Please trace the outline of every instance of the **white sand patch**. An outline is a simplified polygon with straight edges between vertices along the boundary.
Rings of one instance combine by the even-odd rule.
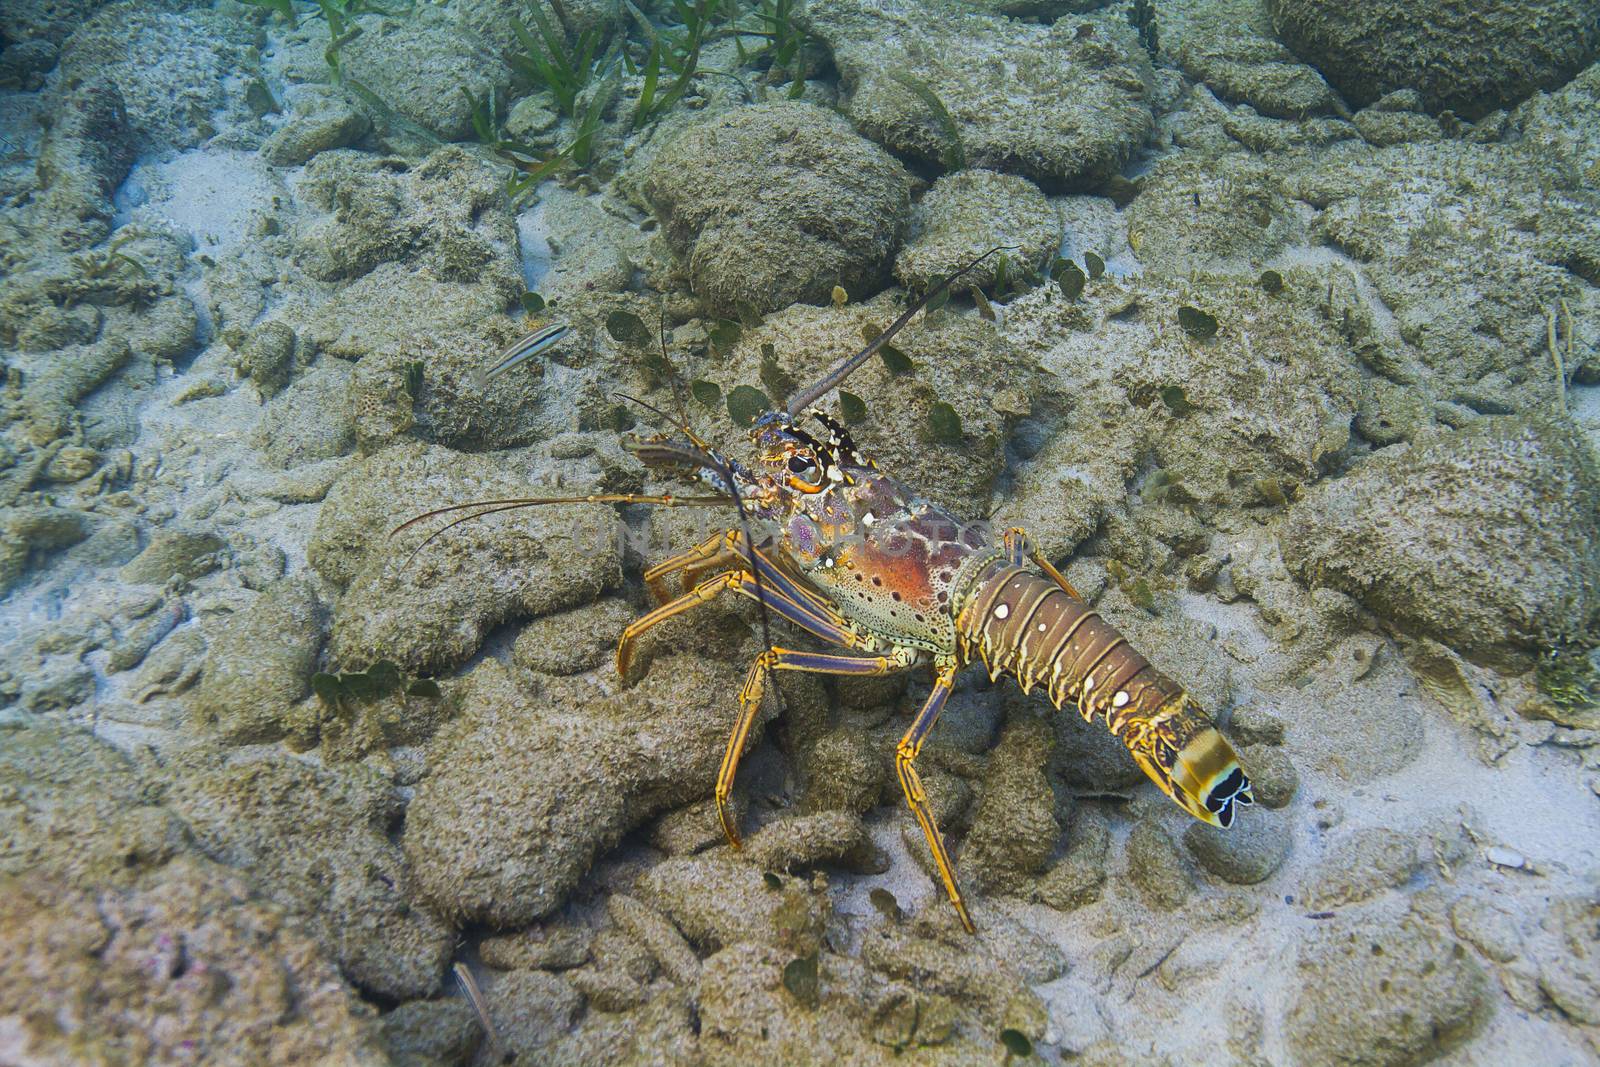
[[[164,159],[147,157],[138,161],[114,197],[117,227],[130,222],[167,226],[191,236],[195,252],[215,255],[255,236],[259,217],[275,211],[275,199],[287,199],[287,192],[280,175],[253,152],[230,150],[192,150]]]
[[[545,204],[541,201],[517,215],[518,244],[524,280],[528,290],[535,291],[543,278],[550,268],[553,254],[549,242],[549,229],[545,214]]]

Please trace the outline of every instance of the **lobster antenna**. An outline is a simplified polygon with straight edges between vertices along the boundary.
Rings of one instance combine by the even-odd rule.
[[[807,407],[835,388],[890,341],[894,335],[906,326],[917,313],[946,290],[956,280],[973,269],[996,252],[1013,249],[1019,246],[995,246],[966,264],[934,285],[861,351],[837,364],[812,386],[791,398],[785,408],[791,420]]]

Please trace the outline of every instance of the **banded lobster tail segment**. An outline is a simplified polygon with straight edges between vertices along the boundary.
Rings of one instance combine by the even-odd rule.
[[[1140,767],[1169,797],[1196,818],[1219,827],[1231,826],[1237,805],[1253,804],[1250,786],[1233,748],[1194,700],[1180,686],[1158,670],[1093,608],[1035,569],[999,557],[984,566],[955,620],[963,659],[981,658],[994,679],[1005,673],[1015,677],[1025,692],[1041,685],[1058,710],[1071,701],[1086,721],[1101,718],[1113,735],[1123,741]]]

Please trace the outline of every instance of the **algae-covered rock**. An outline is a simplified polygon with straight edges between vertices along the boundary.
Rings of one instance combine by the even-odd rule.
[[[250,329],[238,354],[236,365],[238,371],[252,381],[263,396],[274,396],[288,384],[293,368],[295,345],[295,333],[287,324],[270,320]]]
[[[1386,828],[1375,827],[1359,830],[1341,838],[1330,847],[1325,857],[1307,875],[1302,896],[1304,905],[1316,909],[1340,908],[1365,901],[1391,888],[1402,885],[1419,869],[1417,842],[1407,834]]]
[[[1291,845],[1291,828],[1283,817],[1264,811],[1248,811],[1226,831],[1195,821],[1186,830],[1182,840],[1201,867],[1227,882],[1240,885],[1251,885],[1264,881],[1277,871],[1288,855]]]
[[[336,360],[326,360],[268,403],[249,440],[260,450],[267,466],[276,469],[294,468],[348,454],[355,446],[354,426],[347,394],[352,373],[349,365]]]
[[[664,222],[667,238],[686,260],[694,292],[721,315],[737,315],[741,310],[774,311],[796,302],[826,303],[836,285],[860,299],[881,289],[909,210],[909,176],[893,158],[855,133],[843,119],[800,101],[757,105],[714,114],[688,128],[655,156],[643,181],[643,193]]]
[[[436,1067],[440,1064],[469,1064],[483,1041],[484,1034],[481,1022],[465,997],[450,997],[433,1000],[415,1000],[404,1003],[383,1015],[381,1022],[382,1041],[395,1067]]]
[[[9,42],[45,41],[59,45],[103,5],[106,0],[14,0],[0,12],[0,34]]]
[[[88,1056],[108,1063],[243,1062],[271,1067],[318,1062],[374,1067],[387,1062],[378,1041],[373,1013],[340,978],[336,968],[282,908],[257,900],[245,880],[206,861],[181,859],[134,887],[86,889],[41,872],[0,879],[0,940],[9,948],[0,958],[0,1003],[8,1007],[7,1058],[29,1063],[80,1063]]]
[[[1305,240],[1305,224],[1277,166],[1243,153],[1211,158],[1195,151],[1163,156],[1144,179],[1140,195],[1127,210],[1129,243],[1143,262],[1180,275],[1215,261],[1263,261]]]
[[[600,667],[609,659],[625,626],[639,614],[625,600],[608,598],[592,604],[544,616],[527,623],[512,648],[512,662],[523,669],[558,675],[568,675]]]
[[[1317,486],[1292,508],[1279,534],[1285,564],[1306,583],[1344,591],[1401,628],[1432,636],[1473,660],[1506,665],[1525,664],[1536,649],[1561,636],[1584,634],[1600,621],[1600,472],[1588,447],[1565,421],[1507,417],[1488,419],[1377,454],[1340,479]]]
[[[387,533],[422,508],[414,494],[396,493],[396,486],[425,487],[433,507],[456,501],[522,495],[528,484],[504,458],[464,455],[412,442],[394,446],[351,467],[336,483],[319,515],[308,552],[311,563],[327,579],[346,588],[334,611],[331,651],[339,666],[359,669],[386,658],[412,673],[438,670],[462,662],[475,651],[489,628],[519,616],[538,615],[592,601],[599,593],[620,583],[620,548],[614,511],[590,505],[530,509],[513,518],[465,522],[419,550],[419,545],[439,523],[392,537]]]
[[[178,12],[127,0],[104,7],[71,35],[61,52],[60,69],[67,82],[102,76],[116,85],[126,106],[129,123],[138,138],[153,148],[190,148],[215,135],[214,114],[228,103],[226,79],[244,67],[251,31],[246,23],[207,12]]]
[[[170,769],[166,802],[186,820],[200,849],[214,860],[247,872],[260,883],[264,894],[303,918],[309,931],[352,982],[386,997],[425,996],[435,989],[452,946],[453,934],[433,913],[409,900],[410,875],[399,849],[385,832],[400,812],[385,783],[365,768],[323,769],[284,755],[220,762],[218,752],[203,750]]]
[[[1127,874],[1146,903],[1157,910],[1170,911],[1184,904],[1193,893],[1193,881],[1172,839],[1159,823],[1147,818],[1139,822],[1130,833],[1126,845]]]
[[[864,134],[901,154],[949,167],[957,149],[969,165],[1019,173],[1052,187],[1095,185],[1118,171],[1151,128],[1149,58],[1125,20],[1103,14],[1042,25],[971,13],[959,4],[869,3],[864,0],[812,0],[800,16],[807,28],[827,44],[841,75],[846,114]],[[1076,32],[1083,21],[1094,28],[1089,34]]]
[[[217,555],[224,550],[225,544],[217,535],[207,530],[169,528],[157,532],[143,550],[118,572],[123,581],[133,583],[161,584],[176,576],[194,580],[221,565]]]
[[[431,768],[408,810],[403,844],[423,894],[448,916],[500,926],[518,925],[560,907],[600,850],[658,812],[710,793],[724,749],[741,672],[733,667],[690,655],[658,659],[640,684],[613,697],[600,694],[582,680],[550,681],[538,693],[522,689],[491,659],[468,675],[462,716],[430,742]]]
[[[1057,213],[1036,185],[1026,179],[980,168],[942,176],[912,210],[907,242],[895,260],[895,274],[910,290],[921,291],[991,249],[1005,248],[956,282],[958,291],[974,286],[987,289],[994,284],[1002,256],[1014,274],[1044,261],[1060,244],[1060,225]]]
[[[1275,36],[1265,0],[1222,0],[1160,13],[1158,25],[1163,44],[1172,47],[1181,68],[1224,100],[1247,103],[1262,115],[1295,119],[1343,111],[1343,104],[1316,70],[1296,58]]]
[[[979,790],[978,806],[961,855],[961,872],[977,886],[1015,891],[1027,877],[1042,872],[1055,850],[1061,831],[1056,812],[1057,804],[1046,770],[1052,755],[1055,737],[1051,725],[1040,717],[1016,717],[1007,727],[989,757],[989,767]]]
[[[388,19],[372,15],[355,21],[363,32],[340,49],[341,71],[364,85],[402,115],[449,142],[472,137],[471,104],[465,92],[484,98],[506,93],[511,71],[482,45],[475,35],[457,28],[451,15],[441,10],[425,7],[409,12],[404,18]]]
[[[254,602],[220,624],[212,636],[200,684],[190,698],[193,715],[201,725],[215,729],[223,740],[236,744],[273,740],[283,735],[295,704],[308,694],[325,627],[322,609],[309,581],[289,577],[263,592]]]
[[[41,143],[37,167],[40,188],[37,205],[38,216],[53,230],[58,232],[61,245],[69,251],[91,246],[109,234],[114,213],[111,195],[127,174],[139,151],[139,140],[132,127],[124,95],[110,78],[89,77],[63,96],[60,113]]]
[[[765,944],[780,941],[791,947],[817,944],[830,910],[826,895],[810,892],[803,881],[786,879],[775,889],[758,867],[731,856],[714,854],[668,859],[648,870],[637,885],[640,897],[665,913],[691,942],[702,949],[716,950],[742,942]]]
[[[1487,981],[1478,963],[1457,941],[1413,916],[1394,922],[1382,920],[1341,920],[1319,927],[1301,948],[1298,976],[1301,987],[1285,1019],[1287,1042],[1295,1063],[1309,1067],[1344,1065],[1368,1067],[1402,1067],[1423,1063],[1466,1042],[1482,1026],[1492,1010]]]
[[[187,836],[181,823],[156,802],[152,791],[127,756],[84,731],[44,725],[26,727],[12,722],[0,728],[0,877],[33,873],[79,885],[123,885],[164,864],[187,847]]]
[[[1600,37],[1592,6],[1582,0],[1531,0],[1465,4],[1442,0],[1425,6],[1388,0],[1267,0],[1277,31],[1298,55],[1314,65],[1358,107],[1396,89],[1417,89],[1430,110],[1450,109],[1471,119],[1516,103],[1539,89],[1555,89],[1593,60]]]
[[[268,137],[260,149],[262,157],[274,166],[296,166],[306,162],[318,153],[351,145],[360,140],[372,127],[366,115],[336,98],[308,95],[298,100],[292,117]]]
[[[1240,761],[1251,782],[1253,797],[1258,805],[1268,809],[1281,809],[1291,801],[1299,786],[1299,775],[1293,763],[1281,749],[1263,743],[1239,748]]]

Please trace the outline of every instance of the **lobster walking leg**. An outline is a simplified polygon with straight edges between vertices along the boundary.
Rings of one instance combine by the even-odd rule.
[[[684,588],[688,589],[698,584],[692,574],[702,573],[707,569],[721,569],[713,565],[728,555],[725,545],[727,532],[723,531],[681,553],[677,554],[646,569],[642,576],[647,588],[658,604],[666,600],[664,579],[673,573],[682,571],[684,575]]]
[[[1006,530],[1003,536],[1003,547],[1012,562],[1019,565],[1025,562],[1031,562],[1048,576],[1068,594],[1076,599],[1083,600],[1082,596],[1068,583],[1064,577],[1038,550],[1027,531],[1020,527],[1011,527]]]
[[[730,844],[737,849],[741,843],[728,801],[749,730],[760,710],[768,670],[780,669],[848,676],[878,676],[902,670],[914,663],[914,655],[908,650],[891,655],[857,656],[797,651],[772,647],[761,654],[752,665],[739,697],[740,712],[734,731],[729,740],[716,784],[715,798],[719,819]]]
[[[945,889],[965,929],[970,933],[975,933],[975,929],[955,880],[953,868],[932,814],[926,793],[914,766],[914,762],[928,733],[936,721],[953,689],[957,666],[952,662],[939,664],[932,691],[907,732],[897,747],[896,768],[907,801],[926,838]]]

